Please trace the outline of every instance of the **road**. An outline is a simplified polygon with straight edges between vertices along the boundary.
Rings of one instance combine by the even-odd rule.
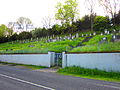
[[[97,80],[88,79],[76,77],[70,76],[58,75],[60,74],[49,72],[43,72],[27,69],[21,68],[17,68],[13,66],[1,65],[0,66],[0,90],[120,90],[120,83],[109,82]]]

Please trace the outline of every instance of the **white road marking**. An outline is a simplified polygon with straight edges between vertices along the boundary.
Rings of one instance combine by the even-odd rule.
[[[56,90],[52,88],[51,88],[41,85],[37,84],[27,81],[20,79],[9,76],[2,74],[0,74],[0,76],[1,76],[11,79],[25,83],[33,85],[39,87],[50,90]]]

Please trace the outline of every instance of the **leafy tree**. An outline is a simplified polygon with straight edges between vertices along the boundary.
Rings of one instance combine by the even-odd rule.
[[[61,22],[61,24],[65,25],[65,26],[69,24],[69,26],[72,22],[73,24],[73,20],[74,21],[77,14],[78,14],[77,5],[78,7],[78,2],[75,0],[67,0],[63,3],[65,4],[63,4],[59,2],[56,7],[57,11],[57,13],[55,15],[56,20],[60,20]]]
[[[116,25],[120,25],[120,10],[118,14],[115,14],[115,17],[111,19],[113,23],[114,22]]]
[[[32,36],[33,38],[42,37],[48,36],[49,32],[47,29],[43,28],[34,28],[36,29],[32,31]]]
[[[2,37],[11,36],[13,32],[13,30],[9,30],[11,29],[7,28],[7,25],[6,27],[3,23],[1,26],[0,24],[0,37]]]
[[[22,32],[18,35],[18,39],[21,40],[30,39],[32,36],[33,35],[29,32],[24,31]]]
[[[54,34],[61,34],[62,30],[61,26],[57,24],[56,24],[52,26],[52,30]]]
[[[105,29],[110,27],[110,22],[108,17],[100,16],[96,16],[94,20],[94,24],[93,27],[94,25],[94,30],[99,31],[103,31]]]
[[[13,35],[9,37],[9,41],[14,41],[18,39],[18,35],[19,34],[15,33]]]

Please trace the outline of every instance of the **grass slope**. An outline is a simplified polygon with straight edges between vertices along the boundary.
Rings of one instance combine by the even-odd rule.
[[[24,41],[14,42],[9,42],[0,44],[0,53],[47,53],[48,51],[61,52],[65,51],[70,52],[93,52],[110,51],[112,52],[116,51],[120,51],[120,41],[116,42],[110,42],[112,36],[110,35],[105,35],[106,38],[107,36],[107,42],[100,43],[100,42],[104,36],[98,35],[96,35],[92,37],[89,41],[81,43],[86,38],[85,36],[83,37],[76,38],[72,40],[68,40],[68,39],[61,41],[52,42],[46,43],[44,39],[44,41],[35,41],[27,42],[29,41],[23,42]],[[82,46],[77,46],[80,44]]]

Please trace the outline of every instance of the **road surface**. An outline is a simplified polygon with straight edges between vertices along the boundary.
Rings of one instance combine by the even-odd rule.
[[[88,79],[76,77],[70,76],[58,75],[60,74],[49,72],[43,72],[27,69],[21,68],[17,68],[13,66],[1,65],[0,66],[0,90],[120,90],[120,83],[109,82],[97,80]]]

